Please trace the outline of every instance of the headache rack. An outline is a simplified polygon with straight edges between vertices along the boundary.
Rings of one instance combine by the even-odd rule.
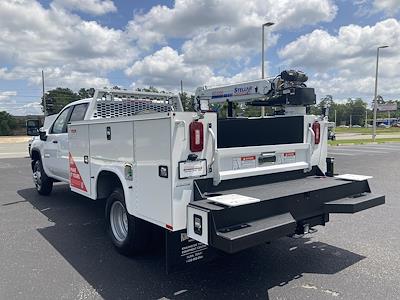
[[[91,113],[90,119],[110,118],[114,118],[132,116],[140,114],[160,112],[183,111],[181,101],[179,96],[171,93],[156,93],[150,92],[128,91],[112,89],[104,89],[102,90],[96,90],[94,94],[90,109]]]

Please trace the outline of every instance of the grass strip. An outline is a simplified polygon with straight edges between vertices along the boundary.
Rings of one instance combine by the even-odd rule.
[[[339,146],[345,144],[358,144],[356,145],[363,144],[368,144],[373,143],[372,139],[350,139],[348,140],[342,140],[328,141],[328,144],[332,146]],[[375,141],[375,143],[381,144],[383,143],[400,142],[400,138],[385,138],[381,139],[377,138]]]

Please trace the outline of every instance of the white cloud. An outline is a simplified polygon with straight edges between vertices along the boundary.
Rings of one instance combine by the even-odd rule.
[[[42,107],[41,108],[40,102],[32,102],[25,104],[17,104],[14,100],[14,102],[3,105],[0,101],[0,111],[6,111],[12,115],[16,116],[33,115],[41,115],[43,114]]]
[[[125,41],[123,31],[103,27],[95,21],[85,21],[60,9],[53,8],[46,10],[36,2],[29,1],[30,7],[19,2],[12,4],[1,2],[0,7],[0,47],[2,54],[19,63],[34,66],[40,65],[73,64],[77,67],[84,63],[83,67],[111,69],[119,67],[131,59],[134,54],[133,50]],[[93,64],[101,62],[100,67]],[[28,4],[26,0],[22,3]]]
[[[116,12],[117,10],[116,6],[114,5],[113,1],[109,0],[83,0],[85,1],[79,0],[53,0],[53,4],[57,6],[63,7],[69,10],[74,11],[80,11],[94,15],[101,15],[112,12]]]
[[[126,74],[141,77],[137,85],[145,83],[157,86],[176,88],[182,78],[187,87],[193,87],[207,83],[220,83],[247,78],[259,78],[260,74],[259,68],[251,68],[250,63],[252,57],[259,54],[261,47],[260,42],[261,26],[266,20],[278,22],[266,32],[267,47],[276,44],[279,36],[271,31],[292,28],[298,28],[308,25],[331,21],[337,13],[337,6],[330,0],[302,0],[294,1],[250,0],[245,2],[238,0],[176,0],[172,8],[160,5],[154,6],[146,13],[136,13],[127,26],[127,32],[131,39],[143,49],[149,50],[155,45],[167,45],[169,40],[175,38],[184,40],[180,51],[165,46],[160,50],[134,63],[132,67],[127,69]],[[244,69],[241,73],[232,76],[233,70]]]
[[[6,79],[27,79],[32,80],[29,73],[22,70],[38,70],[43,69],[62,70],[59,74],[59,81],[73,77],[78,77],[82,75],[83,83],[87,82],[86,78],[92,76],[96,78],[105,76],[106,72],[123,68],[137,56],[137,51],[129,44],[123,31],[105,27],[94,21],[83,21],[79,16],[71,14],[56,5],[51,5],[50,9],[46,9],[34,0],[20,0],[18,1],[0,1],[0,57],[9,64],[17,66],[12,74],[5,74],[4,68],[0,69],[0,76]]]
[[[400,4],[399,0],[356,0],[358,1],[353,1],[353,5],[357,8],[356,15],[358,17],[362,17],[369,16],[383,12],[384,15],[391,17],[395,16],[396,14],[400,12]]]
[[[237,29],[233,29],[230,27],[221,27],[217,30],[202,33],[187,41],[183,44],[182,49],[186,62],[196,64],[214,64],[222,65],[227,63],[227,61],[245,63],[248,58],[256,53],[261,49],[260,38],[260,29],[251,27]],[[278,35],[274,34],[266,33],[266,46],[270,47],[275,45],[278,39]]]
[[[15,91],[3,91],[5,92],[0,92],[0,101],[4,101],[4,102],[10,99],[11,96],[16,96],[17,94],[17,92]]]
[[[226,76],[216,75],[211,68],[205,65],[197,65],[187,64],[184,59],[184,56],[168,46],[163,48],[151,55],[147,56],[143,59],[137,62],[125,72],[129,76],[137,77],[138,81],[134,83],[134,87],[146,86],[150,85],[170,91],[177,91],[181,80],[182,80],[186,91],[192,92],[196,87],[205,85],[212,86],[255,79],[260,78],[260,71],[259,67],[250,68],[243,71],[232,76]]]
[[[394,97],[399,98],[400,88],[397,82],[398,72],[400,65],[400,56],[398,50],[400,46],[400,22],[394,19],[388,19],[377,23],[373,26],[367,26],[363,27],[355,25],[344,26],[340,28],[337,35],[332,35],[322,30],[315,30],[309,34],[304,35],[282,48],[279,53],[285,64],[295,68],[306,69],[310,71],[325,74],[325,79],[318,74],[310,81],[309,85],[313,84],[317,87],[320,94],[335,94],[341,97],[363,96],[368,100],[372,98],[375,74],[376,48],[381,45],[389,45],[390,48],[382,50],[380,57],[380,67],[379,72],[381,94],[387,97]]]
[[[399,0],[374,0],[373,3],[374,8],[379,11],[384,11],[386,15],[391,16],[393,16],[399,12],[400,12],[400,4]]]
[[[200,66],[192,66],[185,63],[182,55],[181,55],[175,50],[169,47],[163,47],[162,49],[151,55],[147,56],[143,59],[134,63],[132,67],[128,68],[125,73],[129,76],[134,76],[140,78],[136,84],[137,85],[145,84],[169,89],[174,89],[179,86],[181,80],[183,80],[184,84],[190,86],[194,86],[203,84],[213,74],[211,68]]]
[[[15,100],[15,95],[16,97],[17,93],[16,91],[3,91],[5,92],[0,92],[0,111],[6,111],[10,113],[12,112],[14,108],[21,107],[21,105],[18,105]]]
[[[210,86],[224,85],[229,84],[248,81],[253,80],[260,79],[261,72],[259,66],[255,67],[247,68],[238,73],[233,75],[234,76],[217,76],[215,75],[209,78],[205,83],[205,85]],[[268,77],[268,66],[266,66],[266,77]]]
[[[35,101],[26,103],[25,104],[17,102],[17,98],[18,94],[17,91],[4,91],[0,93],[0,111],[6,111],[12,115],[28,115],[43,114],[42,109],[39,101]]]
[[[86,87],[101,88],[107,86],[111,86],[112,84],[107,77],[99,76],[91,72],[83,72],[71,70],[67,67],[48,67],[44,68],[45,80],[45,86],[46,90],[52,89],[58,87],[67,87],[76,90],[82,87]],[[26,79],[30,85],[41,86],[42,82],[42,77],[41,73],[42,69],[38,68],[26,68],[18,66],[10,70],[6,68],[0,68],[0,79],[11,80],[26,78]]]
[[[91,72],[79,71],[71,70],[67,68],[57,68],[48,68],[44,70],[45,74],[46,89],[52,89],[56,87],[65,86],[77,90],[78,88],[85,87],[101,88],[112,85],[107,77],[103,77],[97,76]],[[41,77],[36,77],[33,83],[37,84],[41,83]]]
[[[351,79],[347,77],[339,76],[330,76],[328,80],[318,78],[309,80],[308,86],[315,88],[319,99],[325,95],[333,95],[335,99],[342,99],[362,97],[366,102],[371,102],[373,98],[375,80],[375,76],[369,76]],[[400,98],[400,86],[396,84],[395,80],[392,81],[380,80],[379,85],[378,94],[382,95],[385,100],[392,100]]]
[[[9,111],[10,114],[18,116],[29,115],[41,115],[43,114],[42,107],[40,103],[41,102],[31,102],[15,108]]]
[[[269,0],[251,0],[244,2],[240,0],[176,0],[172,8],[165,6],[157,5],[144,14],[136,14],[133,19],[128,25],[128,32],[131,38],[142,48],[149,49],[155,44],[166,45],[169,38],[182,38],[187,40],[183,47],[187,60],[196,63],[203,59],[218,60],[222,57],[229,58],[260,50],[260,26],[267,21],[273,21],[278,23],[271,30],[277,30],[291,28],[299,28],[305,25],[316,24],[323,21],[329,22],[336,16],[337,6],[330,0],[300,0],[296,1],[286,0],[277,1]],[[212,53],[207,55],[203,53]]]

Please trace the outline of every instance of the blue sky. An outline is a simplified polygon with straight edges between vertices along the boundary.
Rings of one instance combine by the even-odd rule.
[[[361,97],[367,101],[371,101],[373,93],[376,47],[385,44],[391,46],[381,52],[379,93],[387,100],[400,98],[400,86],[398,79],[400,72],[400,0],[298,0],[294,1],[254,0],[242,1],[234,0],[121,1],[103,0],[6,0],[0,2],[0,109],[16,115],[40,113],[41,79],[41,70],[45,70],[46,90],[61,86],[73,89],[119,85],[124,88],[133,88],[151,85],[164,90],[177,91],[181,79],[187,92],[193,92],[197,86],[223,84],[260,78],[261,23],[271,21],[277,23],[266,32],[266,73],[273,77],[286,68],[296,68],[305,71],[310,77],[308,85],[316,88],[318,98],[330,93],[338,102],[350,97]]]

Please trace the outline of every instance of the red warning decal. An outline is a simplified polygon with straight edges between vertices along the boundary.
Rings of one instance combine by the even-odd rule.
[[[283,154],[285,155],[283,156],[288,157],[292,157],[296,156],[296,152],[287,152]]]
[[[70,177],[70,186],[81,190],[85,192],[87,192],[87,190],[82,178],[76,165],[72,157],[71,153],[69,153],[69,157]]]
[[[257,159],[256,158],[256,156],[244,156],[246,157],[241,157],[241,161],[249,161]]]

